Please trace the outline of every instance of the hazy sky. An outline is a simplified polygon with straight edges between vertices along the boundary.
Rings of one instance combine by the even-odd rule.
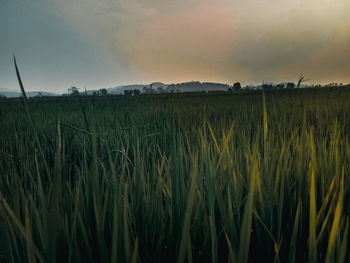
[[[141,83],[160,81],[167,83],[195,80],[229,83],[240,80],[243,85],[250,83],[289,81],[296,82],[300,73],[313,80],[309,83],[350,82],[350,0],[344,0],[86,0],[0,0],[0,89],[18,89],[12,58],[12,53],[16,55],[26,90],[43,90],[57,92],[63,92],[73,85],[86,89],[106,88],[122,84]]]

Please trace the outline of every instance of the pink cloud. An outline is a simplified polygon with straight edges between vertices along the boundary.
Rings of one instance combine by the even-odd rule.
[[[152,16],[151,20],[142,25],[142,35],[132,44],[133,61],[134,67],[147,75],[165,74],[172,79],[171,73],[180,75],[184,77],[189,74],[193,77],[197,76],[202,79],[206,76],[221,74],[231,63],[228,55],[234,47],[236,38],[235,36],[238,26],[237,18],[232,9],[227,9],[219,4],[205,4],[193,10],[182,11],[164,15],[158,15]]]

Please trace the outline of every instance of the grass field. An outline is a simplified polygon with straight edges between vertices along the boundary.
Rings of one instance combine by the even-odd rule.
[[[206,94],[182,94],[151,96],[44,99],[30,100],[27,106],[19,101],[1,101],[0,107],[0,257],[7,262],[207,262],[350,262],[350,88],[331,88],[327,89],[300,89],[279,91]]]

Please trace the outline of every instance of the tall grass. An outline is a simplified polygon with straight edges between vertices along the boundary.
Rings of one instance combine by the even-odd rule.
[[[7,262],[96,262],[159,262],[164,260],[182,262],[250,262],[254,261],[281,262],[349,262],[349,252],[350,150],[350,89],[325,89],[270,92],[263,94],[259,92],[228,94],[190,94],[83,99],[29,100],[29,112],[17,101],[2,101],[0,105],[1,118],[0,123],[0,256]]]

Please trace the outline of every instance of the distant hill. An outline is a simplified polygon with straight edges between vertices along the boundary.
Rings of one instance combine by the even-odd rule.
[[[127,85],[117,86],[113,88],[107,88],[108,94],[124,94],[124,91],[127,90],[133,90],[137,89],[141,91],[142,92],[145,87],[147,88],[151,88],[152,85],[152,89],[156,90],[161,87],[161,88],[165,89],[168,85],[161,82],[153,82],[155,83],[147,84],[139,84]]]
[[[149,94],[172,93],[197,92],[231,91],[234,86],[226,84],[211,82],[206,82],[193,81],[189,82],[172,84],[167,84],[160,82],[155,82],[148,84],[142,84],[122,85],[106,89],[108,95],[124,95],[126,90],[132,91],[139,90],[141,94]],[[60,94],[40,91],[27,92],[27,97],[34,97],[39,96],[43,97],[50,96],[69,96],[69,93],[64,93]],[[8,98],[14,98],[21,96],[20,90],[16,91],[3,88],[0,88],[0,95],[5,96]],[[332,83],[324,85],[300,85],[300,88],[310,88],[333,87],[349,87],[350,84],[343,84]],[[276,89],[287,88],[289,82],[274,83],[264,83],[266,89]],[[102,95],[102,91],[97,89],[93,90],[87,90],[79,89],[79,94],[83,96],[87,94],[88,96],[95,95],[99,96]],[[247,85],[242,88],[242,90],[258,90],[263,88],[263,85]],[[133,95],[133,92],[132,92],[127,95]]]
[[[163,93],[186,92],[198,92],[221,91],[227,91],[230,87],[229,85],[220,83],[192,81],[193,82],[187,82],[175,84],[165,84],[161,82],[155,82],[148,84],[144,84],[122,85],[107,89],[108,94],[115,95],[123,95],[125,90],[139,90],[143,93],[147,94],[158,93]],[[54,96],[69,95],[68,93],[62,94],[58,94],[47,92],[32,91],[34,92],[27,92],[27,97],[44,96]],[[0,89],[0,95],[4,95],[8,98],[13,98],[22,96],[20,92],[2,89]],[[96,93],[99,94],[99,90],[79,90],[80,94],[83,95],[87,94],[92,95]]]
[[[229,85],[220,83],[207,82],[191,81],[193,82],[188,82],[168,85],[167,90],[171,92],[200,92],[219,91],[227,91],[230,87]]]
[[[174,84],[165,84],[161,82],[156,82],[149,84],[140,84],[130,85],[118,86],[113,88],[109,88],[108,91],[109,94],[124,94],[124,90],[132,90],[137,89],[141,91],[147,93],[158,93],[167,92],[171,93],[176,92],[201,92],[206,91],[204,92],[215,91],[227,91],[230,87],[229,85],[220,83],[192,81],[193,82],[189,82]]]
[[[47,92],[35,91],[31,91],[33,92],[26,92],[27,97],[45,96],[60,96],[60,94],[51,93]],[[14,98],[19,97],[21,96],[21,92],[12,91],[4,90],[0,90],[0,95],[6,96],[8,98]]]

